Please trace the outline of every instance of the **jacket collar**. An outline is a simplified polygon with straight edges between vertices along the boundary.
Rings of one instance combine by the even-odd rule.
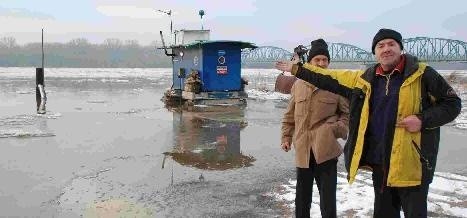
[[[416,72],[419,66],[419,63],[418,58],[409,54],[404,54],[405,56],[405,65],[403,73],[404,77],[404,80],[414,73],[415,72]],[[364,73],[361,76],[361,78],[371,84],[376,74],[376,68],[380,65],[377,63],[366,69]]]
[[[392,71],[392,73],[403,73],[405,66],[405,56],[403,53],[400,57],[400,58],[399,62]],[[384,71],[381,65],[382,64],[378,64],[376,68],[376,74],[380,76],[384,76]]]
[[[404,72],[404,79],[407,78],[417,71],[419,67],[419,62],[418,58],[409,54],[405,54],[406,58],[406,62]]]

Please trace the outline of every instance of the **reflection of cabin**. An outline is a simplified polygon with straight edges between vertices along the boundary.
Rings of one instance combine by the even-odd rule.
[[[254,159],[253,157],[243,155],[240,150],[240,130],[247,124],[243,119],[243,113],[234,114],[230,113],[204,113],[184,112],[182,113],[174,112],[173,116],[174,140],[174,146],[173,150],[170,154],[174,160],[181,164],[203,169],[216,170],[222,170],[250,166]]]
[[[176,44],[171,47],[173,56],[173,77],[172,96],[171,97],[182,96],[182,100],[188,100],[196,104],[209,104],[208,100],[214,100],[214,104],[229,104],[244,103],[246,95],[243,89],[241,74],[241,53],[242,49],[257,47],[251,43],[239,41],[217,40],[218,41],[209,40],[209,30],[180,30],[177,35]]]
[[[229,113],[205,113],[185,112],[181,113],[177,112],[173,112],[173,124],[174,132],[176,135],[176,143],[181,151],[187,150],[206,149],[216,149],[220,146],[227,148],[218,150],[236,155],[240,154],[240,130],[245,126],[245,122],[243,119],[243,112]]]

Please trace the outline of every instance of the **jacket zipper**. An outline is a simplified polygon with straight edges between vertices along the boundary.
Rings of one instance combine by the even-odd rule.
[[[433,169],[428,159],[423,155],[422,154],[420,149],[416,142],[413,140],[412,139],[412,143],[420,157],[420,162],[425,163],[428,170],[432,170]]]
[[[388,96],[389,90],[389,84],[391,76],[394,72],[393,70],[390,74],[386,75],[384,75],[387,81],[386,82],[385,90],[386,92],[385,91],[386,96]]]

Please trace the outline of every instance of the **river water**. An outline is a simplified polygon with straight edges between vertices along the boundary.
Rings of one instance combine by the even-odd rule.
[[[279,72],[269,69],[244,69],[242,73],[250,82],[247,87],[248,105],[242,110],[225,113],[203,113],[177,112],[166,108],[161,100],[163,93],[171,84],[171,69],[45,69],[45,83],[48,100],[46,115],[35,115],[35,68],[0,68],[0,183],[0,216],[35,217],[287,217],[293,213],[293,198],[295,179],[294,152],[284,153],[280,148],[280,122],[289,96],[273,92],[274,81]],[[457,120],[442,128],[442,133],[436,178],[430,189],[429,211],[432,217],[461,217],[467,215],[467,164],[465,160],[467,135],[467,110],[464,106],[463,111]],[[356,185],[348,186],[342,166],[339,166],[338,197],[339,216],[370,217],[372,198],[370,176],[362,172]],[[467,100],[465,83],[455,83],[455,89],[462,95],[464,105]],[[318,198],[313,198],[312,216],[319,216]],[[462,81],[466,72],[456,72],[455,82]],[[446,76],[454,73],[450,71],[441,71]]]

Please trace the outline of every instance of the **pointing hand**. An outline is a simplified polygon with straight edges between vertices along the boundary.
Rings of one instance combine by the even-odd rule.
[[[275,63],[275,68],[279,70],[287,72],[291,72],[292,70],[293,62],[291,61],[279,61]]]

